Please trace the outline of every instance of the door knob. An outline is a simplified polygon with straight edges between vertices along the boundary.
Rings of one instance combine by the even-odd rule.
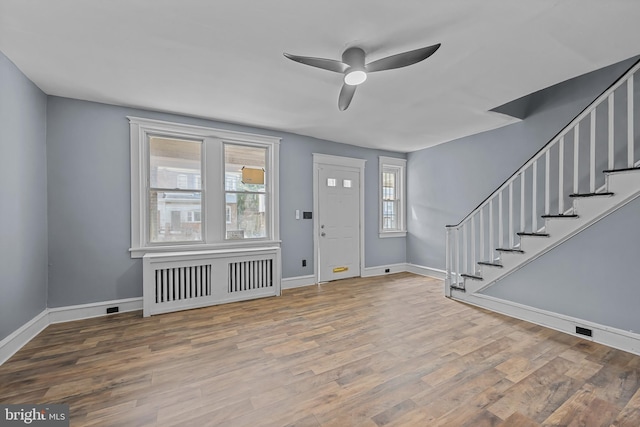
[[[324,232],[322,232],[321,235],[323,237],[327,234]]]

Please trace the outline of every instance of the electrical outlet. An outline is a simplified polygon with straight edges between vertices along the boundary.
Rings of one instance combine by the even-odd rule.
[[[387,273],[391,272],[390,271],[389,267],[388,269],[387,267],[384,272]]]
[[[307,262],[304,258],[302,261],[302,267],[306,267],[307,266]]]

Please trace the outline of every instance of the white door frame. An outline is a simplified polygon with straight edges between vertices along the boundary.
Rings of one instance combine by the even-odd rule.
[[[365,267],[364,260],[364,188],[365,174],[364,176],[365,159],[361,159],[314,153],[313,154],[313,207],[314,217],[313,228],[314,232],[313,236],[314,250],[314,277],[315,283],[319,283],[319,209],[319,169],[320,165],[351,167],[358,170],[359,176],[359,223],[358,231],[359,235],[360,251],[359,255],[360,275],[362,275]]]

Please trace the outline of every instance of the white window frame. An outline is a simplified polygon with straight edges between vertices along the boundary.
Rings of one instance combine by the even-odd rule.
[[[155,253],[196,250],[227,249],[280,245],[279,226],[279,150],[280,138],[269,136],[190,125],[136,117],[128,117],[130,124],[131,175],[131,244],[130,251],[132,258],[140,258],[149,253]],[[149,176],[149,145],[148,141],[150,136],[159,136],[203,141],[203,166],[201,180],[203,199],[202,218],[203,242],[149,243],[149,216],[146,190]],[[267,166],[266,182],[268,206],[267,237],[263,239],[225,240],[226,208],[224,186],[224,162],[223,147],[224,143],[253,145],[267,148]]]
[[[383,156],[379,156],[379,238],[400,237],[406,237],[406,184],[406,159],[396,158]],[[397,220],[398,228],[391,230],[387,230],[383,229],[383,173],[392,171],[396,173],[397,179],[395,193],[396,197],[399,201],[398,205]]]
[[[227,189],[226,172],[224,172],[224,192],[225,208],[226,206],[226,195],[231,192],[236,194],[236,198],[240,194],[248,194],[265,195],[266,203],[259,203],[259,205],[263,210],[269,214],[269,209],[264,206],[271,203],[269,199],[269,181],[268,176],[268,168],[265,175],[265,192],[258,192],[242,191],[238,190],[237,185],[237,181],[230,181],[231,187],[228,191]],[[265,148],[264,146],[255,144],[244,144],[232,143],[231,145],[247,147],[252,147]],[[226,208],[225,211],[225,230],[224,234],[226,240],[236,240],[230,238],[226,236],[226,224],[231,223],[226,221]],[[226,170],[226,161],[227,160],[223,159],[224,165],[224,170]],[[236,216],[238,216],[238,212],[236,210]],[[260,240],[255,238],[251,240]],[[224,142],[229,143],[229,140]],[[268,155],[268,149],[267,151],[267,157]],[[267,234],[268,236],[268,229]]]

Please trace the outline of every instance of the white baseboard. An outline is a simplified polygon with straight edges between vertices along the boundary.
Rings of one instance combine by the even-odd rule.
[[[428,267],[407,263],[406,271],[416,274],[438,279],[444,280],[446,275],[446,271],[439,269]]]
[[[0,341],[0,365],[1,365],[49,325],[48,316],[48,310],[45,309],[31,320],[19,328],[11,334]]]
[[[65,307],[49,308],[44,310],[28,322],[1,341],[0,342],[0,366],[6,361],[50,324],[59,323],[102,316],[106,316],[106,308],[117,306],[119,309],[119,313],[138,310],[142,310],[142,297],[137,298],[132,298],[85,304]]]
[[[481,294],[463,294],[460,298],[454,297],[454,299],[512,317],[533,323],[611,347],[635,354],[640,356],[640,334],[635,333],[556,313]],[[576,334],[576,326],[592,330],[592,337]]]
[[[282,278],[281,283],[281,289],[290,289],[307,286],[314,285],[316,284],[315,275],[307,275],[305,276],[300,276],[288,278]]]
[[[118,307],[119,313],[140,310],[143,308],[142,297],[132,298],[92,303],[63,307],[49,308],[49,324],[59,323],[90,318],[108,315],[105,310],[109,307]]]
[[[444,280],[445,276],[445,272],[442,270],[405,263],[396,263],[387,265],[371,267],[365,267],[361,272],[361,277],[371,277],[403,272],[410,272],[421,275]],[[308,275],[281,279],[281,289],[289,289],[313,285],[317,283],[314,275]]]
[[[385,266],[368,267],[364,268],[361,273],[361,277],[370,277],[377,276],[394,273],[405,272],[407,271],[407,263],[396,263],[398,264],[383,265]],[[385,271],[388,269],[390,271]]]

